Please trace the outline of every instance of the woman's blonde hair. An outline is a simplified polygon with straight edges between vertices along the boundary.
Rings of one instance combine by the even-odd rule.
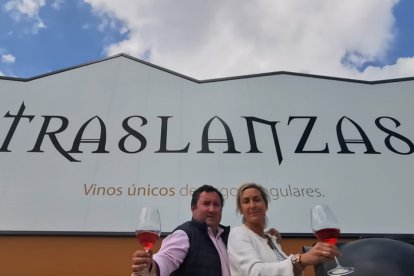
[[[266,207],[267,208],[268,208],[268,204],[270,200],[270,198],[266,189],[260,185],[255,183],[244,183],[238,188],[237,195],[237,199],[236,212],[240,214],[241,214],[241,202],[240,204],[241,195],[246,189],[253,188],[257,189],[260,193],[265,203]]]

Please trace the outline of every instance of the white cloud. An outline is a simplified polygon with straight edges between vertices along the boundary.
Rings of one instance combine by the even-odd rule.
[[[30,19],[34,21],[34,23],[31,28],[31,33],[35,34],[41,29],[47,27],[43,22],[39,16],[39,10],[46,4],[46,0],[9,0],[4,4],[4,8],[8,13],[9,11],[11,16],[15,21],[20,21],[22,17]]]
[[[0,69],[0,76],[5,76],[5,75]]]
[[[383,60],[393,42],[395,31],[393,9],[399,0],[280,0],[276,1],[266,0],[213,0],[207,1],[191,0],[82,0],[92,6],[95,12],[102,20],[98,27],[100,31],[116,28],[122,34],[127,34],[127,38],[115,44],[105,45],[106,53],[110,55],[126,53],[189,76],[202,79],[276,71],[290,71],[351,78],[377,79],[413,76],[413,58],[400,59],[393,65],[382,67],[368,67],[361,73],[358,68],[367,62],[379,62]],[[47,0],[9,0],[4,6],[17,17],[24,16],[35,20],[33,32],[46,27],[39,17],[39,9],[45,6]],[[49,0],[57,8],[61,6],[63,0]]]
[[[392,10],[399,0],[308,0],[280,0],[276,1],[262,0],[251,1],[243,0],[213,0],[207,1],[185,0],[178,1],[166,0],[139,1],[134,0],[83,0],[91,5],[104,18],[115,17],[123,21],[128,29],[128,38],[116,44],[108,45],[107,50],[108,55],[124,52],[186,75],[202,79],[282,70],[344,77],[361,78],[375,74],[370,67],[366,73],[357,71],[364,62],[382,61],[394,38],[394,19]],[[404,70],[386,70],[390,74],[401,74]]]
[[[395,64],[382,67],[375,67],[371,66],[366,68],[362,74],[363,79],[371,80],[386,79],[398,77],[410,77],[414,76],[414,56],[409,58],[399,58]]]
[[[52,7],[53,8],[57,10],[60,10],[61,8],[61,6],[64,2],[64,0],[54,0],[51,5]]]
[[[15,57],[13,55],[9,54],[3,54],[2,57],[2,62],[4,63],[13,64],[15,61]]]

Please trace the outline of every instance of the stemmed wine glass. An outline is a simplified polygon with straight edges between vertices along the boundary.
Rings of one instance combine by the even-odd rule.
[[[335,245],[339,236],[340,232],[340,227],[338,222],[331,209],[326,205],[315,205],[311,211],[311,225],[312,229],[316,236],[320,241]],[[337,266],[329,271],[328,272],[329,275],[346,275],[352,273],[355,269],[352,267],[344,267],[340,265],[338,260],[335,255],[335,259]]]
[[[143,207],[140,214],[135,232],[138,240],[147,252],[152,249],[152,248],[159,237],[161,232],[161,225],[159,212],[157,208],[149,207]]]

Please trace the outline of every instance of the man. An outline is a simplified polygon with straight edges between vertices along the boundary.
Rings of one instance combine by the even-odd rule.
[[[169,275],[214,276],[230,276],[229,265],[226,245],[230,228],[220,225],[224,200],[222,194],[214,187],[207,185],[203,185],[193,192],[191,203],[192,219],[179,226],[168,236],[163,241],[159,252],[153,255],[143,250],[136,251],[133,256],[132,269],[132,275],[140,275],[144,271],[149,270],[150,275],[156,275],[165,276]]]

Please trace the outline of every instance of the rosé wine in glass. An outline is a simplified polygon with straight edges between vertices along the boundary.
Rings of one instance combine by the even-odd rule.
[[[324,228],[326,229],[322,229],[315,231],[315,234],[318,239],[319,240],[323,242],[329,243],[335,245],[340,234],[340,229],[336,228]]]
[[[147,251],[151,250],[155,243],[158,239],[160,235],[161,231],[161,225],[159,212],[157,208],[149,207],[143,207],[139,216],[137,226],[135,230],[136,236],[138,240],[144,248]]]
[[[146,251],[150,251],[158,239],[160,235],[160,232],[158,231],[148,231],[144,230],[140,231],[136,231],[136,236],[141,245],[143,246]]]
[[[320,241],[335,245],[339,236],[340,230],[339,224],[335,216],[329,206],[325,205],[315,205],[311,210],[311,223],[312,229],[316,236]],[[350,274],[354,272],[354,267],[345,267],[341,266],[337,258],[335,256],[336,267],[328,271],[328,275],[345,275]]]

